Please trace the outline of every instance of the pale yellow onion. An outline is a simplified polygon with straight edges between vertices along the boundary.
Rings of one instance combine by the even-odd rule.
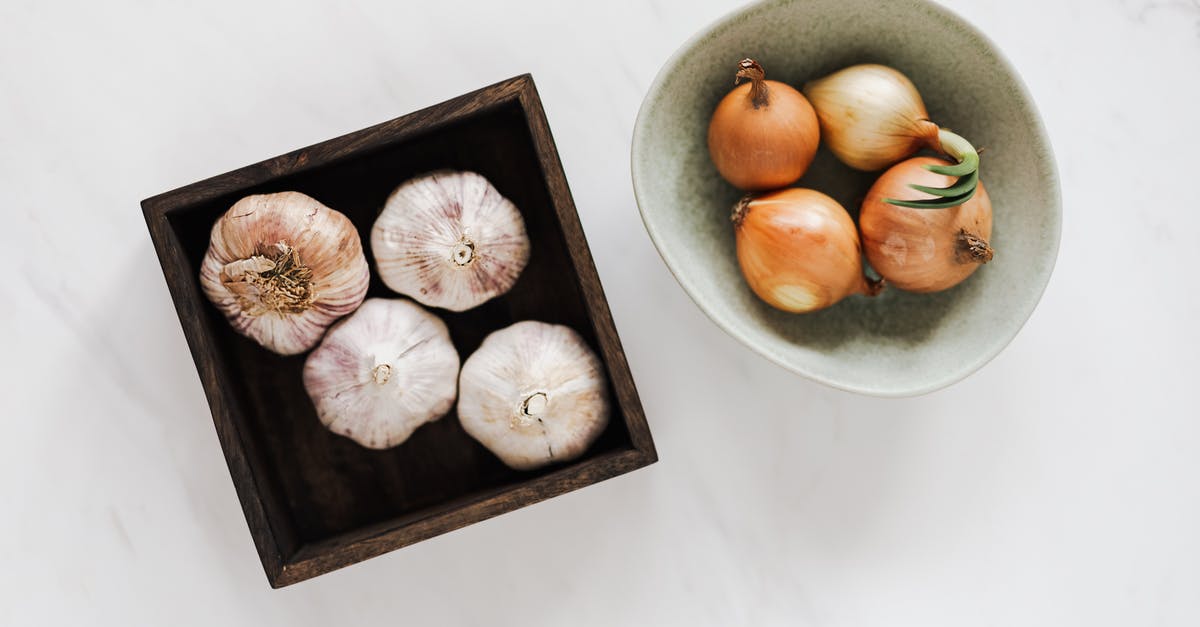
[[[924,104],[915,86],[905,75],[890,67],[874,64],[852,66],[806,84],[802,90],[816,111],[820,124],[822,137],[832,152],[844,163],[856,169],[870,171],[882,169],[912,154],[924,146],[941,151],[937,125],[930,121]]]
[[[369,281],[369,269],[356,228],[346,216],[297,191],[247,196],[234,204],[213,226],[209,247],[201,265],[200,282],[205,295],[224,314],[235,330],[274,352],[286,355],[302,353],[317,344],[329,324],[354,311],[364,300]]]

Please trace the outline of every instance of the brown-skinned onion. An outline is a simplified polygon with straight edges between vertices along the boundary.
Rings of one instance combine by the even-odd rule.
[[[765,73],[761,65],[749,58],[740,62],[734,83],[747,78],[749,82],[736,87],[721,100],[713,113],[708,130],[707,141],[711,159],[722,177],[734,186],[747,192],[779,188],[792,184],[806,172],[816,153],[821,134],[816,113],[803,94],[784,83],[765,79]]]
[[[897,164],[885,172],[870,189],[863,203],[859,218],[863,247],[872,268],[893,285],[903,290],[923,293],[945,290],[962,282],[984,263],[992,260],[993,250],[988,242],[992,233],[992,209],[989,197],[981,181],[971,198],[959,206],[933,209],[898,206],[887,200],[916,201],[935,197],[910,187],[914,184],[937,188],[952,184],[954,178],[928,170],[929,165],[947,165],[946,161],[931,157],[915,157]]]
[[[825,308],[852,294],[876,295],[882,287],[882,282],[868,280],[863,273],[861,246],[854,222],[844,208],[831,197],[811,189],[791,188],[743,198],[735,207],[731,218],[735,226],[737,256],[744,278],[757,296],[772,306],[785,311],[803,313]]]

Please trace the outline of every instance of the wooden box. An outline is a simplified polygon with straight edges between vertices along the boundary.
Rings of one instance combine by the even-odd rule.
[[[534,83],[526,74],[402,117],[143,200],[144,215],[211,408],[216,430],[264,569],[273,588],[287,585],[654,463],[657,454],[579,220]],[[462,359],[473,353],[487,334],[519,320],[533,319],[570,325],[587,339],[606,364],[613,411],[608,429],[580,460],[531,472],[512,471],[463,431],[454,413],[421,428],[404,444],[386,451],[368,450],[323,428],[300,381],[305,356],[281,357],[236,334],[200,291],[198,272],[215,219],[245,194],[298,190],[345,214],[356,224],[371,261],[369,230],[391,190],[412,176],[442,168],[472,170],[483,174],[522,211],[534,254],[511,292],[463,314],[432,309],[446,322]],[[368,297],[396,297],[373,274]]]

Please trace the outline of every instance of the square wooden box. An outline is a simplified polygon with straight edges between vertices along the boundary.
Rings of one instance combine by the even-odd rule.
[[[143,200],[143,212],[210,405],[216,430],[264,569],[273,588],[284,586],[654,463],[656,452],[532,77],[523,75],[381,124]],[[413,176],[443,167],[481,172],[522,211],[531,240],[532,259],[511,292],[463,314],[434,310],[447,324],[462,359],[473,353],[487,334],[519,320],[532,319],[569,325],[585,337],[607,365],[613,411],[608,429],[580,460],[532,472],[512,471],[463,431],[454,412],[419,429],[406,443],[386,451],[371,451],[322,428],[300,381],[305,356],[281,357],[236,334],[201,292],[197,275],[215,219],[244,195],[289,190],[301,191],[346,214],[358,228],[370,261],[370,228],[391,189]],[[373,274],[368,297],[396,297]]]

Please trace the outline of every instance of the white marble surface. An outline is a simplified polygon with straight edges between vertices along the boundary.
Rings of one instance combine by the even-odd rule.
[[[650,3],[476,2],[45,2],[6,0],[0,5],[0,207],[0,264],[13,275],[0,283],[4,391],[0,398],[0,625],[325,625],[338,624],[557,625],[678,624],[1127,626],[1200,624],[1200,329],[1200,298],[1193,279],[1200,208],[1194,189],[1200,143],[1200,3],[1185,0],[947,2],[993,37],[1023,75],[1041,108],[1061,165],[1065,214],[1060,260],[1043,302],[1016,341],[988,367],[952,389],[912,400],[876,400],[842,393],[790,376],[725,336],[693,306],[662,265],[640,224],[627,174],[630,134],[640,100],[660,64],[688,35],[734,7],[721,1],[662,0]],[[660,450],[660,464],[277,592],[267,587],[215,437],[204,398],[137,205],[146,196],[377,122],[527,70],[534,74]]]

